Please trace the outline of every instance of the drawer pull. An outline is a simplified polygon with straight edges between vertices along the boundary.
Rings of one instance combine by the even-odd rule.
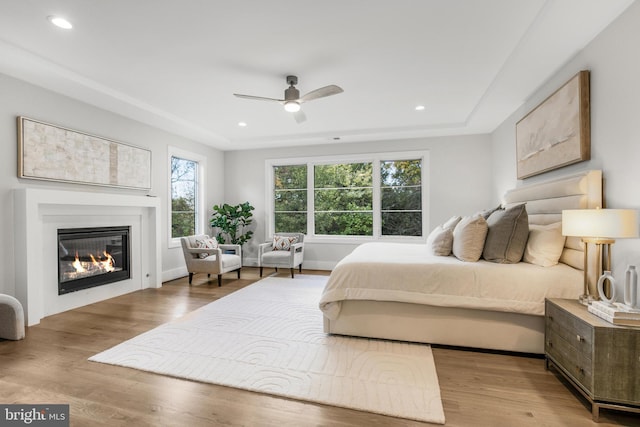
[[[553,343],[552,341],[548,341],[547,344],[548,347],[553,347]]]
[[[576,365],[576,369],[578,373],[584,375],[585,372],[583,368],[578,365]]]
[[[585,341],[584,337],[583,337],[578,334],[576,337],[578,342],[583,342]]]
[[[550,321],[553,321],[554,319],[552,315],[549,315],[547,316]]]

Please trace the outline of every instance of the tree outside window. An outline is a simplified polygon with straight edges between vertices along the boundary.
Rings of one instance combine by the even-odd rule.
[[[307,165],[286,165],[286,166],[274,166],[274,204],[275,232],[294,232],[307,233]]]
[[[315,206],[314,219],[316,235],[330,235],[369,236],[373,235],[373,194],[372,163],[345,163],[343,164],[318,165],[314,166],[314,202]]]
[[[385,237],[422,237],[426,219],[424,204],[426,187],[423,176],[427,152],[389,153],[379,156],[374,154],[360,159],[356,156],[345,161],[324,158],[300,160],[298,164],[278,164],[276,160],[270,165],[273,173],[273,196],[274,232],[302,232],[315,236],[380,238]]]
[[[173,156],[171,158],[171,237],[174,238],[196,234],[197,226],[197,210],[198,202],[197,198],[198,190],[198,162]]]
[[[422,163],[420,159],[415,160],[385,161],[380,161],[382,235],[389,236],[422,236]]]

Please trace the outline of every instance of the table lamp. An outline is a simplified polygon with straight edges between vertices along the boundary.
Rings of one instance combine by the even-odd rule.
[[[580,237],[584,245],[584,287],[583,294],[579,296],[579,301],[586,305],[596,298],[590,294],[588,283],[588,243],[595,244],[597,249],[596,260],[596,277],[601,277],[603,265],[603,254],[607,254],[604,258],[604,271],[611,270],[611,246],[618,238],[631,238],[638,237],[638,215],[636,210],[628,209],[598,209],[579,209],[562,211],[562,235]]]

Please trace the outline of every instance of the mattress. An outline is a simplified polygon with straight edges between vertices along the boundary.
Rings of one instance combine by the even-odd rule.
[[[371,242],[361,245],[337,264],[331,275],[320,299],[320,308],[328,319],[336,319],[340,312],[342,300],[353,300],[392,301],[446,307],[454,307],[517,313],[543,316],[545,298],[575,298],[582,293],[583,272],[562,263],[551,267],[544,267],[522,262],[515,264],[498,264],[481,260],[477,262],[463,262],[452,256],[444,257],[430,255],[426,244],[388,243]]]

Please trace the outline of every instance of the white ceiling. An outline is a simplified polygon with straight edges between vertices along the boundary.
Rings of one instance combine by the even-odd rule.
[[[634,1],[630,0],[251,0],[228,1],[214,0],[0,0],[0,71],[100,107],[183,136],[225,150],[491,132],[553,74]],[[344,93],[302,104],[308,120],[300,125],[279,104],[235,98],[233,92],[282,99],[286,74],[298,75],[301,94],[332,83],[343,87]],[[72,31],[52,27],[46,17],[61,14],[74,24]],[[422,112],[413,110],[418,104],[426,106]]]

